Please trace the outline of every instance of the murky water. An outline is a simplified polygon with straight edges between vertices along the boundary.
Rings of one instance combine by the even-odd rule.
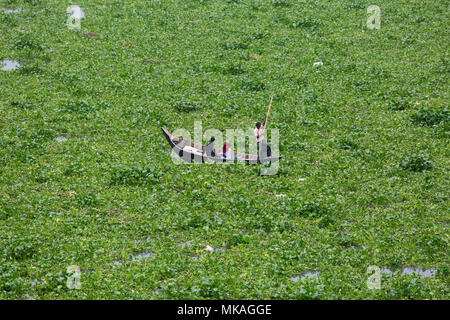
[[[131,260],[123,260],[125,261],[115,260],[111,263],[116,266],[120,266],[125,263],[125,264],[131,262],[153,257],[154,255],[154,253],[150,251],[146,251],[134,254],[133,253]]]
[[[393,271],[387,268],[381,268],[380,271],[382,274],[393,274]]]
[[[411,275],[416,275],[421,276],[426,278],[430,278],[434,276],[437,272],[437,268],[424,269],[420,267],[403,267],[401,268],[392,270],[388,268],[381,268],[381,270],[380,270],[382,274],[389,274],[400,273],[400,276]]]
[[[87,274],[95,272],[95,270],[93,269],[89,269],[91,268],[84,270],[80,271],[84,274]]]
[[[85,18],[85,14],[82,9],[78,6],[74,6],[76,5],[72,6],[71,5],[72,11],[71,13],[67,13],[67,15],[70,15],[74,17],[75,18],[82,19],[80,18]]]
[[[429,278],[433,277],[437,273],[437,269],[435,268],[424,269],[420,267],[403,267],[398,269],[392,268],[393,269],[387,268],[381,268],[380,271],[383,274],[393,275],[398,274],[401,276],[410,275],[415,275],[420,276],[425,278]],[[314,279],[318,277],[321,271],[310,271],[299,275],[290,277],[290,281],[297,282],[301,279]]]
[[[6,13],[17,13],[21,11],[23,9],[21,8],[12,9],[4,8],[0,8],[0,10],[4,11]]]
[[[345,246],[345,250],[360,250],[365,249],[365,247],[357,245],[351,245],[349,246]]]
[[[133,239],[133,242],[136,243],[148,243],[153,241],[153,239],[151,238],[147,238],[143,239]],[[86,137],[81,138],[84,140],[85,140],[84,138]]]
[[[219,215],[215,214],[217,215],[214,215],[214,218],[218,224],[222,224],[223,220],[221,219]]]
[[[154,254],[153,253],[149,251],[144,251],[146,252],[143,252],[136,254],[132,256],[132,261],[140,260],[142,259],[149,258],[153,257]]]
[[[14,70],[20,67],[21,66],[19,62],[14,60],[3,60],[2,63],[2,67],[0,69],[4,71],[9,71]]]
[[[181,248],[184,249],[184,248],[192,245],[192,241],[185,241],[187,242],[183,242],[181,245]]]
[[[294,282],[298,282],[301,279],[314,279],[318,278],[318,277],[321,272],[322,271],[310,271],[303,273],[304,274],[294,276],[289,279]]]

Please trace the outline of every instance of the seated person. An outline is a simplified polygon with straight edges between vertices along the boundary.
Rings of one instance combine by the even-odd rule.
[[[215,138],[213,137],[212,136],[208,144],[205,148],[204,152],[206,156],[211,157],[215,157],[214,144]]]
[[[235,155],[234,157],[234,152],[231,150],[230,145],[228,142],[225,142],[223,146],[222,152],[223,150],[222,156],[227,159],[236,159]]]

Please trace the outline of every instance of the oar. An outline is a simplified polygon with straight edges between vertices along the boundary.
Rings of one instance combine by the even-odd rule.
[[[272,95],[270,101],[267,113],[264,124],[263,132],[265,132],[265,130],[267,122],[271,107],[274,95]]]

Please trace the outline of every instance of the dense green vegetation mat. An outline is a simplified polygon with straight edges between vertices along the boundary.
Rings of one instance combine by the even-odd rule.
[[[0,11],[0,60],[19,61],[20,68],[0,71],[0,298],[5,299],[196,299],[200,298],[285,299],[449,299],[448,235],[449,212],[448,5],[445,1],[283,0],[126,1],[114,2],[77,0],[85,15],[79,31],[66,28],[68,1],[0,0],[0,8],[22,9],[16,12]],[[175,165],[170,158],[170,149],[159,128],[193,130],[195,120],[203,120],[203,129],[248,128],[263,120],[271,93],[275,94],[268,128],[280,129],[280,169],[275,176],[260,176],[260,166],[230,165]],[[376,4],[381,10],[381,29],[367,29],[367,6]],[[81,267],[81,290],[67,288],[67,266]],[[368,289],[369,265],[381,268],[381,289]]]

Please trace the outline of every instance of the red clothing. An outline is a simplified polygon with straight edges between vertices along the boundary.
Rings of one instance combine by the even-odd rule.
[[[227,154],[226,153],[230,145],[227,141],[225,144],[224,142],[223,149],[223,154]]]

